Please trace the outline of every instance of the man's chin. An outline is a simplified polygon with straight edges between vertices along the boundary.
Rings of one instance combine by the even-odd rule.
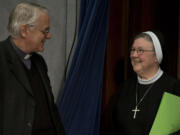
[[[42,52],[44,51],[44,50],[43,46],[42,48],[41,48],[37,51]]]

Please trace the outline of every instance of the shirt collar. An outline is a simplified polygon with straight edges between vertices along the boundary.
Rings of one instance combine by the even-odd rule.
[[[18,55],[22,60],[28,60],[31,56],[31,54],[27,54],[23,52],[23,51],[19,49],[13,41],[11,37],[10,39],[11,43],[13,47]]]
[[[144,80],[142,79],[138,76],[137,75],[138,81],[138,83],[148,85],[146,84],[151,84],[155,82],[162,76],[163,72],[160,67],[157,72],[153,77],[148,80]]]

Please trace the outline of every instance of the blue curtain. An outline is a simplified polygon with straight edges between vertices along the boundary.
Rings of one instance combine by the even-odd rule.
[[[108,23],[108,0],[81,0],[80,11],[80,17],[78,35],[78,40],[76,48],[69,71],[65,85],[62,91],[60,99],[58,103],[58,106],[62,121],[66,131],[67,135],[99,135],[100,120],[101,106],[101,101],[103,81],[103,74],[105,53],[107,37]]]

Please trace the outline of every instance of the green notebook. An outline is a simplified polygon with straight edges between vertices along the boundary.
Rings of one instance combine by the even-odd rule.
[[[174,132],[180,129],[180,97],[166,92],[163,95],[157,114],[152,127],[149,135],[169,135],[169,134]]]

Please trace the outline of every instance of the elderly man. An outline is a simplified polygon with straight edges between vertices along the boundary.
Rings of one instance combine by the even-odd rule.
[[[47,67],[45,62],[42,57],[35,52],[42,52],[44,49],[44,44],[46,40],[51,38],[51,35],[49,31],[50,27],[50,21],[47,8],[41,6],[33,3],[24,2],[17,5],[11,13],[9,17],[8,29],[10,36],[4,41],[0,42],[0,64],[1,62],[0,71],[0,135],[64,135],[64,129],[61,123],[58,111],[54,102],[52,91],[47,73]]]

